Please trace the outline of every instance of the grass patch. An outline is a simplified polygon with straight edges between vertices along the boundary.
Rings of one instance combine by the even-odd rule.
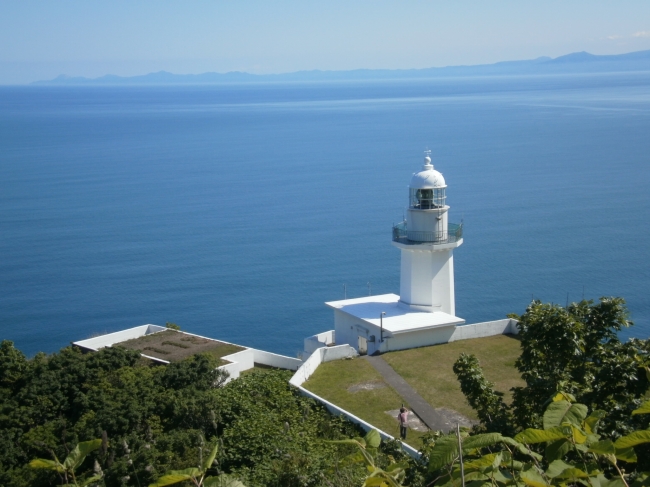
[[[366,360],[359,358],[348,360],[339,360],[321,364],[308,381],[303,384],[306,389],[348,411],[389,434],[399,437],[397,420],[387,415],[385,411],[397,409],[405,402],[392,388],[385,383],[380,375]],[[421,446],[419,440],[422,434],[410,429],[406,443],[416,448]],[[364,383],[375,383],[384,387],[369,390],[347,391],[350,387]]]
[[[168,345],[177,347],[185,349],[191,348],[189,347],[191,346],[180,343],[169,341],[164,341],[163,340],[162,345]]]
[[[400,375],[432,406],[452,409],[471,419],[477,419],[475,412],[466,401],[453,371],[453,365],[462,352],[473,354],[478,358],[487,379],[495,384],[495,389],[504,393],[504,400],[508,403],[513,399],[509,388],[526,385],[513,365],[521,353],[519,340],[515,336],[499,335],[490,337],[458,341],[445,344],[386,353],[381,356]]]
[[[153,352],[154,352],[157,354],[167,355],[171,352],[154,347],[150,346],[147,346],[143,348],[144,351]]]
[[[216,358],[219,358],[241,351],[245,349],[236,345],[219,343],[220,344],[203,352]],[[228,363],[227,361],[223,361],[224,363]]]
[[[236,345],[228,344],[215,340],[189,335],[183,332],[169,329],[164,331],[154,333],[116,344],[116,345],[139,351],[144,354],[150,356],[171,362],[176,362],[196,354],[205,353],[220,360],[219,366],[229,363],[221,358],[225,356],[245,349]]]

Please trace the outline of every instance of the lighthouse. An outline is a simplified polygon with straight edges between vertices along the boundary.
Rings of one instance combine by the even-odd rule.
[[[408,190],[408,203],[405,220],[392,227],[392,244],[399,249],[401,254],[400,295],[388,294],[361,297],[329,302],[325,304],[334,310],[335,329],[305,340],[305,352],[309,353],[321,344],[350,345],[361,355],[412,348],[447,342],[454,339],[456,327],[464,324],[465,320],[455,315],[454,273],[453,250],[462,244],[462,224],[449,223],[445,177],[431,165],[430,151],[426,151],[422,169],[412,175]]]
[[[431,165],[430,151],[426,151],[422,170],[413,174],[409,186],[408,204],[405,221],[393,227],[393,245],[399,248],[401,253],[400,295],[399,306],[409,309],[427,312],[442,312],[455,316],[453,250],[463,243],[462,234],[462,224],[449,223],[448,219],[449,207],[446,201],[446,192],[447,186],[443,175]]]

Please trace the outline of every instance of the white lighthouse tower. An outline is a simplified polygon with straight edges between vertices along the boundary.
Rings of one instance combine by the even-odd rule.
[[[449,207],[446,203],[446,185],[444,177],[431,165],[430,151],[427,151],[421,171],[414,174],[409,185],[409,203],[405,221],[393,228],[393,244],[401,250],[400,306],[413,310],[428,312],[442,312],[455,316],[453,250],[462,244],[462,225],[449,224],[448,219]]]
[[[462,225],[448,223],[449,207],[446,203],[446,183],[442,174],[434,169],[427,150],[422,170],[413,175],[409,187],[409,203],[405,220],[392,228],[392,244],[401,250],[401,261],[400,296],[387,294],[332,301],[325,304],[334,309],[335,329],[305,340],[305,350],[307,354],[323,344],[351,345],[359,354],[371,354],[443,343],[453,339],[456,327],[466,322],[455,315],[453,250],[462,244]]]

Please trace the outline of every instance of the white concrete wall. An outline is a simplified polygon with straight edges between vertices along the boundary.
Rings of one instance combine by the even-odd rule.
[[[308,337],[304,339],[304,347],[305,357],[309,356],[312,353],[317,349],[326,346],[330,345],[335,344],[335,330],[329,330],[329,331]]]
[[[114,345],[114,344],[137,338],[154,333],[167,330],[166,328],[158,325],[147,324],[108,334],[99,336],[84,340],[73,342],[74,345],[87,350],[95,351],[105,347]]]
[[[291,370],[297,370],[303,363],[301,360],[251,348],[222,357],[223,360],[232,362],[219,367],[219,369],[226,370],[230,375],[226,383],[234,379],[238,378],[243,371],[253,368],[256,363],[272,367]]]
[[[298,368],[296,372],[290,380],[291,385],[301,386],[313,373],[318,367],[322,363],[345,358],[354,357],[358,355],[355,349],[346,344],[330,347],[322,347],[317,350]]]
[[[336,336],[341,337],[338,341],[339,344],[348,344],[356,350],[358,346],[358,336],[362,335],[368,338],[375,334],[375,342],[368,342],[368,354],[374,354],[378,349],[381,353],[392,351],[408,349],[445,343],[453,341],[491,336],[503,334],[518,334],[517,320],[505,319],[468,325],[464,325],[434,328],[392,335],[385,333],[384,342],[379,343],[379,330],[371,325],[338,310],[334,310],[335,314]]]
[[[218,367],[219,369],[226,370],[230,375],[226,382],[237,378],[240,376],[240,372],[253,368],[255,360],[255,349],[246,349],[242,351],[222,357],[223,360],[229,361],[232,363]]]
[[[390,337],[385,337],[383,342],[379,348],[382,353],[390,351],[402,350],[440,344],[449,342],[455,331],[459,327],[449,326],[415,331],[407,333],[397,334]]]
[[[457,326],[448,341],[453,341],[493,336],[503,334],[518,334],[517,321],[512,319],[507,318],[499,320],[474,324]]]
[[[263,365],[282,369],[297,370],[303,363],[302,361],[296,358],[275,354],[273,353],[255,349],[250,349],[254,351],[254,362]]]

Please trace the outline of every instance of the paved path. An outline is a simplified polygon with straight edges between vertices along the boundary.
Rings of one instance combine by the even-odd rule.
[[[449,418],[445,416],[442,412],[436,410],[428,403],[386,362],[379,356],[369,356],[363,356],[381,375],[386,382],[408,403],[412,411],[432,430],[441,430],[445,432],[455,427],[455,423],[451,424]]]

